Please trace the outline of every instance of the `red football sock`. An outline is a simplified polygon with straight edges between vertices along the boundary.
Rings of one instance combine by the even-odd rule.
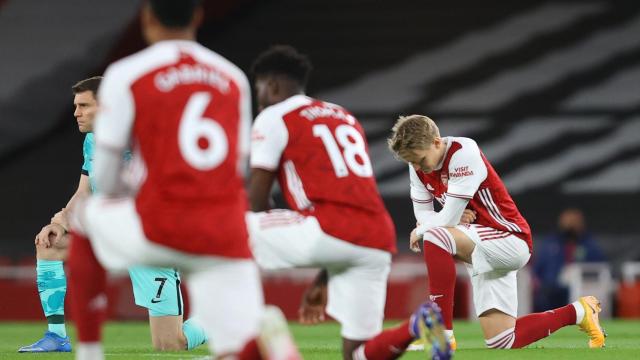
[[[354,359],[362,358],[356,353],[364,351],[364,354],[367,360],[388,360],[395,359],[401,356],[407,347],[414,339],[414,338],[409,331],[409,321],[407,320],[396,327],[386,330],[369,340],[354,351]]]
[[[565,326],[576,324],[576,312],[574,306],[570,304],[563,307],[540,313],[535,313],[524,316],[516,320],[515,332],[515,339],[511,348],[521,348],[548,336],[552,333]]]
[[[97,260],[94,254],[88,239],[76,233],[71,233],[69,256],[67,261],[69,298],[71,312],[77,328],[79,342],[99,342],[101,338],[101,329],[106,316],[107,299],[105,294],[106,286],[106,272]]]
[[[238,356],[238,360],[261,360],[262,358],[260,354],[258,345],[255,338],[247,342],[242,350]]]
[[[423,250],[424,258],[428,271],[429,283],[431,299],[438,304],[441,310],[443,319],[446,329],[450,330],[453,329],[452,322],[453,317],[454,293],[456,278],[456,274],[455,263],[452,255],[433,243],[424,240]]]

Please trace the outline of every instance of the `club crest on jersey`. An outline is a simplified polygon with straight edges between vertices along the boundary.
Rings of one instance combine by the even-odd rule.
[[[441,175],[441,181],[446,187],[448,184],[449,175],[445,172],[442,172]]]

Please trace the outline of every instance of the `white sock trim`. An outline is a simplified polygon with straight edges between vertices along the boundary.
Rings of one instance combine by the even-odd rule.
[[[487,348],[510,348],[513,343],[515,339],[515,333],[514,335],[515,326],[502,332],[495,336],[490,339],[486,339],[485,341]]]
[[[453,237],[449,232],[449,231],[441,227],[437,227],[428,230],[423,237],[424,241],[428,241],[440,247],[447,252],[453,255],[457,253],[456,243]]]
[[[78,344],[76,351],[76,357],[74,357],[78,360],[99,360],[104,359],[104,355],[101,342],[82,342]]]
[[[452,330],[444,330],[445,335],[446,335],[448,340],[451,340],[454,336],[454,331]]]
[[[572,303],[572,304],[576,312],[576,324],[580,324],[583,320],[585,315],[585,310],[583,306],[579,301],[576,301]]]
[[[353,351],[352,356],[353,360],[367,360],[366,355],[365,357],[365,352],[364,350],[365,346],[366,345],[362,344]]]

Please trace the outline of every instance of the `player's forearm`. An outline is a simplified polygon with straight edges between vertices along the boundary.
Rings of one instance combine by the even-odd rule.
[[[275,172],[253,167],[250,174],[249,187],[248,193],[251,210],[255,212],[266,211],[270,209],[270,193],[275,177]]]
[[[53,224],[57,224],[61,226],[67,232],[69,228],[69,224],[66,210],[62,208],[62,210],[55,214],[52,218],[50,223]]]
[[[269,191],[264,189],[260,189],[252,182],[250,182],[249,191],[249,199],[250,207],[251,211],[258,212],[266,211],[270,209],[269,196]]]
[[[418,235],[422,235],[431,228],[438,227],[451,227],[457,225],[468,203],[468,200],[451,197],[446,199],[447,200],[441,211],[433,214],[433,216],[428,217],[424,223],[422,223],[417,227],[416,232]]]
[[[69,209],[73,209],[79,198],[86,196],[90,194],[90,188],[88,180],[88,176],[82,174],[78,188],[69,200],[64,208],[53,216],[51,220],[52,225],[54,223],[61,225],[65,230],[69,229],[68,214]]]
[[[73,209],[75,205],[78,201],[81,198],[90,195],[90,190],[88,191],[84,191],[80,189],[78,189],[72,196],[69,200],[65,207],[61,212],[63,216],[66,216],[68,209]]]
[[[250,196],[250,205],[251,211],[258,212],[266,211],[270,209],[270,204],[269,199],[268,197],[260,196]]]
[[[426,223],[435,216],[437,216],[438,213],[434,211],[432,203],[426,204],[416,203],[414,200],[413,207],[414,213],[416,220],[419,224]]]
[[[414,169],[410,166],[410,174],[411,178],[410,187],[410,196],[413,206],[414,214],[418,223],[422,224],[428,222],[428,220],[437,214],[434,210],[433,199],[433,195],[428,192],[427,190],[417,177]]]

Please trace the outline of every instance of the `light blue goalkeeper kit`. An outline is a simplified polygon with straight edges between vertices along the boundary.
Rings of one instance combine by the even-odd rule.
[[[148,309],[150,316],[174,316],[183,314],[183,303],[180,288],[180,277],[177,269],[137,266],[129,269],[136,304]],[[36,268],[37,276],[37,285],[43,309],[49,325],[48,334],[53,333],[62,338],[66,338],[66,331],[64,323],[64,300],[66,292],[66,277],[62,261],[54,261],[38,259]],[[93,133],[87,133],[83,146],[84,161],[81,174],[88,175],[92,193],[96,191],[93,170],[93,162],[95,143]],[[187,341],[187,349],[194,348],[204,343],[207,339],[203,329],[190,319],[183,324],[183,331]],[[128,151],[124,158],[130,159],[131,155]]]

